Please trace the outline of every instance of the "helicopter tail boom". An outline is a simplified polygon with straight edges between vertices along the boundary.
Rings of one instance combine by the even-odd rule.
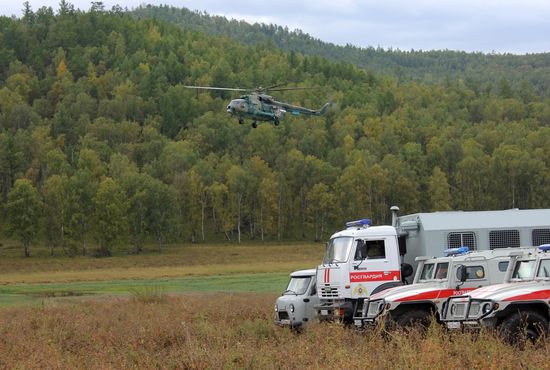
[[[328,102],[326,104],[322,106],[319,110],[317,110],[315,114],[318,115],[323,115],[327,110],[331,104],[332,103]]]

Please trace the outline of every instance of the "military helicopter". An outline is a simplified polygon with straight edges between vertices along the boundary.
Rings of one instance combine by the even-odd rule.
[[[328,102],[318,110],[310,109],[278,101],[271,96],[266,94],[267,90],[276,91],[312,89],[305,87],[278,87],[281,85],[275,85],[267,88],[259,87],[255,89],[231,88],[200,86],[185,86],[186,88],[195,89],[211,90],[232,91],[238,91],[247,92],[248,94],[243,95],[238,99],[231,100],[227,107],[227,112],[232,115],[238,117],[239,124],[244,124],[244,119],[252,119],[252,127],[256,129],[258,121],[270,121],[277,127],[286,112],[296,115],[310,115],[319,116],[325,113],[330,105]]]

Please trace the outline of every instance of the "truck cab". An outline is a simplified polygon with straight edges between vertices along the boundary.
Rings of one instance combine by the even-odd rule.
[[[274,306],[275,314],[275,324],[285,327],[300,328],[310,322],[315,318],[316,314],[314,307],[319,301],[316,288],[316,269],[309,269],[307,270],[302,270],[291,273],[289,282],[286,289],[276,301]]]
[[[451,296],[462,295],[480,287],[503,282],[506,276],[510,260],[518,256],[533,253],[534,248],[508,248],[484,251],[471,251],[466,247],[449,249],[444,252],[445,257],[417,257],[418,267],[413,284],[388,289],[376,294],[365,300],[362,311],[358,312],[354,318],[354,322],[357,327],[363,327],[381,322],[394,326],[408,327],[417,324],[427,327],[433,318],[439,321],[438,313],[445,300]]]
[[[315,308],[320,320],[331,320],[337,318],[346,322],[351,322],[356,305],[367,297],[379,291],[402,284],[401,262],[397,231],[393,226],[370,226],[370,220],[364,219],[347,223],[347,229],[333,235],[327,244],[324,258],[322,264],[317,269],[317,276],[318,294],[320,302]]]
[[[510,270],[505,283],[481,288],[464,295],[449,298],[440,311],[442,321],[447,323],[448,329],[475,328],[486,327],[500,329],[501,334],[510,342],[516,341],[524,333],[528,339],[535,340],[541,336],[549,334],[550,309],[550,245],[541,245],[537,252],[530,256],[517,259]]]

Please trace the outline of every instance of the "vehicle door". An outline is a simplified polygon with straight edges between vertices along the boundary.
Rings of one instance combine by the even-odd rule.
[[[451,287],[458,287],[458,291],[453,294],[456,295],[464,294],[470,291],[490,284],[489,275],[488,277],[489,272],[486,260],[482,261],[470,261],[459,263],[455,263],[453,266],[451,278]],[[463,282],[460,281],[460,274],[458,270],[460,265],[464,265],[466,269],[466,280]]]
[[[304,317],[311,321],[315,317],[317,313],[314,307],[320,303],[319,297],[317,293],[317,287],[316,276],[314,275],[311,280],[311,282],[306,295],[305,295],[303,300],[304,304]]]
[[[393,260],[391,251],[388,250],[388,244],[386,239],[382,238],[380,239],[373,239],[357,240],[356,248],[353,263],[353,269],[350,273],[350,287],[352,290],[352,298],[357,298],[366,297],[379,286],[387,282],[400,281],[400,272]]]

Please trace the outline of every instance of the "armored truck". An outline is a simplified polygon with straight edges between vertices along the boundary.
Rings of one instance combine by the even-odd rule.
[[[417,257],[418,267],[413,284],[388,289],[373,295],[364,302],[362,311],[356,314],[353,321],[357,327],[364,327],[370,324],[383,323],[390,327],[395,326],[406,327],[416,325],[428,326],[433,318],[439,322],[439,312],[443,304],[448,297],[461,295],[481,287],[494,284],[502,283],[506,276],[510,261],[522,256],[529,256],[536,250],[532,247],[526,248],[509,248],[481,251],[471,251],[466,247],[445,250],[444,257]]]
[[[509,341],[513,342],[523,336],[536,341],[540,336],[549,334],[550,311],[550,245],[541,245],[537,253],[527,258],[521,258],[516,261],[505,283],[481,288],[464,295],[449,298],[442,308],[440,313],[442,321],[451,329],[488,327],[499,329],[501,334]]]

